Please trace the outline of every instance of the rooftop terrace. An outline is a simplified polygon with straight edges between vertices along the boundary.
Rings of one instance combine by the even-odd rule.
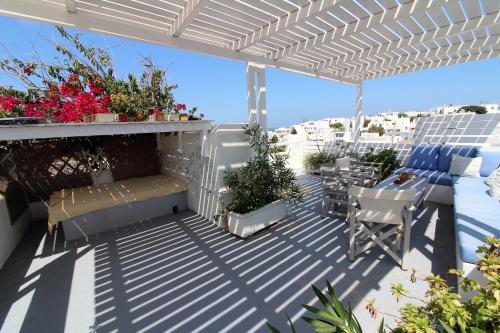
[[[402,282],[415,296],[421,296],[425,289],[422,280],[413,285],[409,281],[411,271],[403,271],[377,246],[351,263],[347,258],[348,226],[341,219],[333,217],[320,219],[321,183],[319,177],[303,174],[298,177],[305,193],[304,202],[294,208],[289,217],[277,227],[255,239],[239,239],[190,211],[132,225],[92,236],[88,243],[66,242],[60,232],[53,237],[47,235],[45,220],[34,225],[0,272],[0,288],[2,295],[0,306],[0,332],[62,332],[147,332],[269,332],[264,324],[268,321],[279,328],[286,329],[286,312],[296,323],[300,332],[312,330],[299,317],[305,313],[300,304],[315,302],[310,285],[325,286],[325,279],[331,280],[342,300],[350,301],[366,332],[375,331],[376,323],[365,309],[368,300],[375,298],[378,310],[394,314],[400,306],[390,294],[390,283]],[[451,207],[425,202],[415,215],[408,266],[416,268],[420,278],[430,273],[443,274],[455,264],[452,215]]]

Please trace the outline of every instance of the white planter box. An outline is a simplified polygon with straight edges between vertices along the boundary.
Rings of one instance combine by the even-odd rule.
[[[229,232],[239,236],[245,238],[254,234],[258,231],[284,218],[288,214],[287,206],[287,202],[282,200],[278,200],[255,211],[245,214],[240,214],[232,212],[229,212],[227,219],[227,225]]]

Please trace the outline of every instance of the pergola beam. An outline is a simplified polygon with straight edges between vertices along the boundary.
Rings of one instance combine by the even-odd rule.
[[[51,2],[43,2],[35,0],[0,0],[0,15],[10,16],[77,28],[145,42],[223,58],[246,62],[252,62],[275,68],[308,76],[351,84],[356,84],[356,81],[327,73],[320,73],[313,69],[280,61],[277,61],[248,53],[238,52],[222,47],[183,38],[179,38],[168,35],[164,29],[154,28],[141,25],[136,25],[113,18],[100,16],[84,11],[76,13],[68,13],[64,5]]]
[[[377,56],[383,57],[389,52],[414,46],[420,46],[424,43],[432,41],[439,42],[445,41],[448,38],[468,32],[474,32],[488,26],[495,27],[499,27],[500,23],[492,23],[496,22],[500,14],[498,13],[490,13],[484,16],[473,18],[467,21],[464,21],[431,30],[415,35],[379,45],[349,54],[335,58],[331,58],[324,62],[324,64],[317,69],[321,69],[355,60],[368,59]]]
[[[300,41],[296,43],[272,52],[269,56],[273,59],[277,60],[312,48],[331,43],[341,42],[347,36],[356,36],[375,28],[395,20],[399,20],[410,16],[419,10],[428,9],[440,6],[450,0],[436,0],[431,2],[422,0],[413,0],[413,1],[398,5],[385,11],[374,14],[361,19],[361,20],[350,23],[338,28],[329,30],[325,32],[309,38]]]
[[[279,19],[274,21],[269,24],[259,28],[243,38],[239,41],[234,43],[233,48],[239,51],[246,49],[266,39],[276,36],[294,26],[305,22],[310,17],[323,14],[339,5],[343,0],[314,0],[316,1],[311,1],[302,7]]]
[[[172,31],[169,33],[173,36],[178,37],[184,32],[194,19],[205,6],[208,2],[208,0],[188,0],[184,8],[175,21],[172,27]]]

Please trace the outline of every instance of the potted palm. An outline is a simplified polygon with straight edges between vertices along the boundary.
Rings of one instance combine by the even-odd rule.
[[[257,127],[246,126],[243,131],[247,136],[253,155],[247,163],[239,170],[228,170],[224,177],[224,184],[229,193],[229,203],[221,199],[221,209],[215,219],[222,218],[223,224],[229,232],[244,238],[250,236],[260,230],[284,218],[287,214],[287,202],[294,203],[301,200],[302,196],[300,189],[296,182],[294,171],[287,166],[287,155],[271,154],[272,140]]]

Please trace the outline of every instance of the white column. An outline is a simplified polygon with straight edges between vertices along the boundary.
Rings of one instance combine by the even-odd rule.
[[[247,83],[247,91],[248,113],[248,122],[250,126],[255,126],[257,123],[256,97],[255,86],[255,78],[256,68],[252,63],[247,63],[246,69]]]
[[[267,117],[266,94],[266,90],[265,71],[265,67],[259,67],[257,71],[258,83],[258,122],[261,129],[262,133],[266,133],[267,129]]]
[[[356,101],[355,112],[355,116],[354,133],[353,140],[355,147],[358,143],[361,132],[361,128],[362,124],[361,125],[362,105],[362,82],[360,82],[357,86]]]

